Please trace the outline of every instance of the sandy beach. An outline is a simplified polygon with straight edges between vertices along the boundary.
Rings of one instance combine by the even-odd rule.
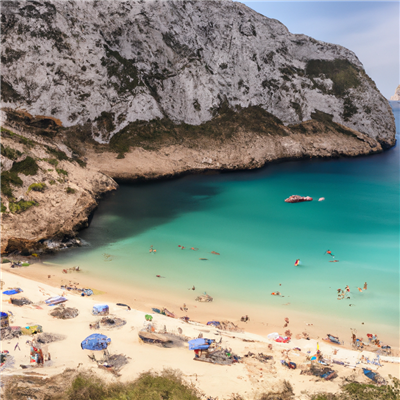
[[[40,369],[41,375],[52,376],[70,368],[93,370],[107,380],[132,380],[141,373],[149,370],[160,371],[164,368],[179,369],[187,381],[193,383],[207,396],[227,398],[234,392],[250,399],[256,394],[279,387],[284,379],[289,380],[298,398],[306,398],[303,391],[320,391],[337,392],[343,377],[354,375],[361,382],[368,382],[360,367],[370,367],[386,379],[389,375],[400,377],[399,364],[381,361],[381,366],[360,363],[362,356],[374,359],[377,348],[368,347],[369,351],[356,351],[348,349],[349,341],[342,346],[332,346],[321,339],[327,335],[315,320],[313,325],[309,325],[288,313],[261,315],[251,313],[249,323],[240,322],[240,314],[246,310],[233,309],[223,304],[186,301],[187,312],[181,311],[175,299],[165,299],[161,305],[155,293],[126,293],[111,285],[85,277],[84,271],[65,274],[44,264],[38,263],[26,268],[9,268],[10,264],[2,264],[3,291],[9,288],[20,287],[24,292],[14,297],[28,297],[34,303],[20,307],[11,304],[7,295],[2,295],[2,311],[13,313],[11,325],[20,326],[40,324],[44,332],[63,335],[66,339],[48,344],[51,360]],[[193,339],[198,337],[201,332],[205,337],[219,341],[222,337],[221,347],[228,348],[241,357],[241,362],[228,366],[193,361],[194,354],[183,341],[181,346],[166,348],[139,342],[138,333],[146,324],[145,313],[153,315],[153,322],[157,329],[165,329],[169,332]],[[121,376],[117,378],[107,371],[102,370],[87,356],[97,352],[81,349],[80,342],[94,332],[104,334],[111,338],[111,344],[108,348],[110,354],[123,354],[130,357],[129,363],[120,370]],[[28,370],[21,369],[20,364],[29,364],[29,345],[25,343],[29,336],[23,336],[2,342],[2,350],[8,350],[14,359],[14,365],[1,371],[4,376],[23,374]],[[318,344],[325,359],[348,362],[348,367],[335,364],[331,366],[337,373],[339,377],[329,382],[313,376],[299,374],[310,366],[308,359],[316,353]],[[88,325],[101,319],[91,313],[94,304],[109,304],[111,315],[124,319],[127,323],[119,328],[101,328],[94,331]],[[75,319],[61,320],[48,314],[55,307],[48,307],[43,300],[56,295],[64,295],[68,300],[65,305],[79,310],[79,315]],[[243,329],[243,333],[224,331],[201,324],[214,319],[221,320],[228,319]],[[178,317],[189,315],[191,323],[149,312],[156,305],[163,306],[176,312]],[[94,289],[95,295],[82,297],[78,292],[61,290],[60,285],[69,283]],[[294,335],[289,343],[277,343],[267,337],[268,333],[277,332],[283,336],[288,328]],[[271,355],[274,359],[264,363],[250,357],[244,357],[248,352]],[[298,364],[295,371],[281,365],[280,360],[289,360]],[[301,332],[307,332],[311,340],[299,339]],[[117,302],[129,304],[132,309],[116,306]],[[290,321],[287,327],[283,328],[285,316]],[[392,355],[398,356],[394,343],[390,343],[394,351]],[[281,352],[288,350],[289,359]]]
[[[129,284],[124,285],[89,274],[84,269],[79,272],[72,271],[73,265],[59,265],[48,262],[37,262],[29,267],[11,268],[11,264],[3,264],[3,270],[40,282],[59,288],[63,285],[78,284],[77,288],[89,288],[96,289],[96,300],[101,301],[115,303],[121,302],[143,312],[150,312],[153,307],[159,308],[164,307],[175,313],[177,317],[189,316],[191,320],[206,324],[209,320],[230,320],[246,331],[264,336],[272,332],[279,332],[283,334],[287,329],[291,330],[294,336],[305,332],[312,338],[317,340],[325,337],[329,333],[339,337],[345,347],[351,349],[352,331],[365,341],[367,333],[376,334],[382,342],[391,346],[393,355],[399,355],[399,333],[395,336],[384,326],[369,320],[357,323],[343,319],[334,319],[327,313],[323,315],[310,313],[305,310],[301,312],[291,309],[291,301],[289,296],[277,297],[276,307],[254,306],[250,307],[246,304],[214,298],[213,302],[203,303],[195,301],[196,297],[202,294],[199,290],[191,291],[189,287],[178,293],[172,293],[162,289],[167,283],[167,279],[154,277],[154,286],[151,290]],[[247,314],[251,319],[245,323],[241,322],[239,318]],[[290,324],[284,330],[285,318],[289,318]],[[189,311],[185,312],[181,308],[185,303]],[[68,274],[62,273],[67,266]]]

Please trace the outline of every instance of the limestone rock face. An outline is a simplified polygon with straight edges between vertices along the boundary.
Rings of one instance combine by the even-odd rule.
[[[395,101],[400,101],[400,86],[399,84],[395,91],[395,94],[392,96],[391,96],[390,100]]]
[[[18,131],[13,129],[13,135],[2,132],[2,146],[7,149],[18,150],[23,155],[14,161],[2,156],[2,167],[6,166],[12,169],[12,165],[25,160],[29,157],[37,163],[37,171],[27,171],[18,174],[20,184],[9,184],[12,191],[9,196],[2,194],[1,233],[1,253],[19,251],[46,250],[46,245],[42,243],[49,239],[56,239],[60,242],[67,238],[74,238],[78,230],[88,226],[88,219],[90,214],[97,206],[100,196],[109,191],[115,190],[118,186],[114,180],[89,166],[83,167],[73,160],[65,156],[63,160],[57,160],[52,154],[58,150],[55,143],[43,143],[40,137]],[[44,185],[42,190],[37,191],[32,187],[36,185]],[[21,143],[17,138],[25,138]],[[22,208],[30,204],[26,211]],[[2,180],[6,181],[2,173]]]
[[[52,0],[48,1],[2,1],[2,105],[10,108],[23,107],[32,114],[56,117],[65,127],[90,123],[93,137],[99,142],[107,143],[112,136],[134,121],[167,117],[176,123],[199,124],[212,119],[223,105],[236,109],[258,105],[287,124],[293,124],[310,119],[311,114],[317,110],[333,115],[333,120],[388,145],[393,145],[395,133],[394,120],[387,101],[380,93],[354,53],[341,46],[318,41],[304,35],[291,34],[279,21],[262,16],[244,5],[234,1],[115,1],[101,0],[95,1]]]

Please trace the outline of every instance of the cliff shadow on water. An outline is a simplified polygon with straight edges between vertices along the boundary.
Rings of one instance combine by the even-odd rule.
[[[88,242],[93,250],[99,247],[131,237],[136,236],[146,231],[167,223],[185,213],[199,211],[205,207],[205,202],[214,196],[218,195],[220,188],[210,185],[203,179],[200,184],[195,177],[183,176],[175,179],[139,182],[121,183],[117,192],[107,193],[93,214],[88,228],[80,232],[80,236],[84,241]],[[71,250],[74,251],[86,251],[84,247]]]
[[[394,165],[399,158],[398,145],[382,153],[360,158],[315,159],[280,162],[268,164],[261,168],[252,170],[218,171],[190,174],[164,179],[151,180],[138,182],[120,181],[118,191],[106,194],[96,209],[92,214],[89,227],[80,232],[80,238],[89,243],[92,250],[128,238],[137,236],[149,230],[154,229],[188,213],[203,211],[209,207],[208,203],[210,199],[220,195],[227,188],[223,183],[260,180],[282,174],[296,175],[311,174],[317,170],[327,181],[331,175],[351,175],[355,178],[367,174],[372,177],[378,178],[382,174],[381,167],[386,169],[386,177],[382,176],[382,180],[391,179],[399,175],[399,168],[388,171],[385,165]],[[86,251],[85,247],[68,250],[73,252],[78,251]],[[294,188],[288,187],[288,195]],[[376,168],[379,163],[381,168]],[[393,176],[387,176],[387,172]]]

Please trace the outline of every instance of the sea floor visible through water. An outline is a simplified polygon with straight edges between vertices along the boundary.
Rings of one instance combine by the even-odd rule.
[[[87,245],[80,248],[67,250],[46,258],[46,263],[57,267],[79,265],[86,275],[112,282],[133,293],[138,289],[152,293],[160,300],[163,293],[181,298],[207,293],[218,301],[266,310],[279,309],[284,305],[292,310],[323,317],[336,325],[355,327],[362,333],[384,333],[399,341],[399,147],[395,146],[386,152],[368,157],[324,160],[307,160],[268,165],[258,170],[226,173],[185,176],[171,180],[119,185],[119,189],[102,200],[88,228],[79,234]],[[284,203],[284,199],[294,194],[313,197],[315,201],[293,204]],[[347,284],[350,288],[349,298],[338,300],[337,289],[344,289]],[[399,102],[391,102],[398,128]],[[362,326],[363,322],[379,332],[369,332]],[[278,290],[284,297],[270,295]],[[294,265],[296,259],[301,259],[298,267]],[[187,292],[194,284],[196,291]],[[366,283],[367,290],[358,291]],[[335,257],[325,253],[329,249]]]

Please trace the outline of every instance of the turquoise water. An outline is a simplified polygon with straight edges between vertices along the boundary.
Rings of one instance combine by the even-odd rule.
[[[282,299],[269,294],[279,290],[291,304],[292,309],[331,315],[333,319],[368,320],[387,325],[394,332],[399,329],[399,150],[397,146],[385,153],[356,159],[314,160],[276,164],[254,171],[188,176],[173,180],[121,185],[118,191],[108,196],[100,203],[89,228],[81,232],[81,237],[91,245],[59,253],[50,260],[56,263],[79,265],[89,273],[128,285],[186,295],[189,287],[196,285],[196,293],[206,291],[216,298],[269,307],[282,303]],[[288,204],[283,200],[293,194],[308,195],[314,198],[325,197],[325,201]],[[351,287],[350,300],[337,301],[337,288]],[[330,263],[333,259],[324,253],[329,248],[340,262]],[[392,103],[398,127],[399,103]],[[356,289],[368,281],[368,290],[361,293]],[[148,252],[151,245],[158,251],[155,255]],[[296,268],[294,263],[298,257],[302,263]],[[167,279],[155,279],[156,274],[162,275]],[[187,246],[182,251],[177,245]],[[212,255],[211,250],[222,255]]]

